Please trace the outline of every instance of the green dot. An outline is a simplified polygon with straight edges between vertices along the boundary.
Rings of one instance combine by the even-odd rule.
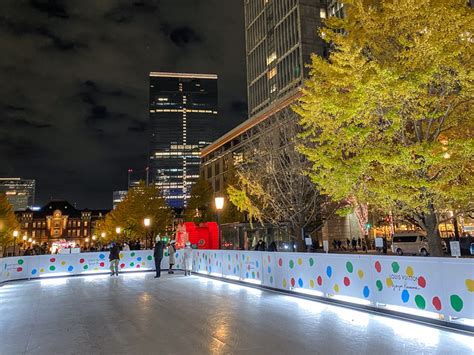
[[[132,252],[131,255],[131,257],[134,257],[135,256],[135,252]]]
[[[383,285],[381,281],[379,280],[376,281],[376,286],[378,290],[378,291],[382,291],[383,287]]]
[[[148,257],[147,255],[147,260],[152,260],[152,256],[150,254]]]
[[[309,261],[310,266],[313,266],[314,264],[314,259],[312,258],[310,258]]]
[[[290,260],[289,263],[290,268],[293,268],[294,266],[294,264],[293,260]]]
[[[353,271],[353,265],[349,260],[346,264],[346,268],[349,273],[352,273]]]
[[[55,266],[50,266],[49,270],[50,268],[50,271],[54,271],[55,270]]]
[[[133,267],[134,265],[134,263],[132,261],[130,264],[130,267]]]
[[[84,265],[83,269],[84,268],[86,270],[90,267],[88,265]]]
[[[457,295],[451,295],[450,298],[451,305],[454,310],[458,312],[459,312],[462,310],[463,306],[463,300]]]
[[[25,262],[24,261],[23,259],[19,259],[18,262],[19,265],[21,265]]]
[[[393,272],[396,273],[399,271],[400,267],[398,263],[396,262],[394,262],[391,264]]]
[[[423,309],[425,309],[426,305],[426,302],[424,298],[420,295],[416,295],[415,298],[415,302],[418,308]]]
[[[255,278],[255,272],[252,272],[252,278]]]

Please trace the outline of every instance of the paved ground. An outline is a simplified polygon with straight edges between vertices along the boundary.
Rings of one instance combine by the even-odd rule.
[[[112,278],[106,275],[50,279],[11,283],[0,287],[0,354],[234,354],[397,354],[406,353],[471,354],[474,350],[474,340],[467,336],[357,311],[195,276],[167,275],[155,280],[152,273],[134,273]]]

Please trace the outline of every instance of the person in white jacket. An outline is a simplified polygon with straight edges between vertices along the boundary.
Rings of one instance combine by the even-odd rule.
[[[185,246],[183,250],[183,260],[184,264],[185,276],[191,275],[192,265],[192,253],[193,251],[191,247],[191,243],[189,241],[185,243]]]

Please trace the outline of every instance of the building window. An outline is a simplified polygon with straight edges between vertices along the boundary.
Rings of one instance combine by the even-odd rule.
[[[277,68],[275,68],[277,67],[273,68],[269,71],[267,75],[268,77],[268,79],[270,79],[276,76],[277,72]]]
[[[324,8],[320,8],[320,18],[325,19],[326,17],[326,9]]]

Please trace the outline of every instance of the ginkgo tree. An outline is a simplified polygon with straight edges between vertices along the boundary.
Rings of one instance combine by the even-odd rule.
[[[2,256],[8,246],[12,246],[14,244],[13,235],[13,231],[20,231],[20,226],[14,212],[14,208],[9,202],[5,194],[0,192],[0,249],[1,253],[0,256]]]
[[[328,59],[313,55],[310,70],[310,76],[303,89],[303,95],[295,110],[300,114],[305,142],[299,147],[312,163],[311,176],[321,192],[337,201],[350,199],[409,217],[427,232],[431,255],[442,255],[441,241],[438,228],[440,213],[445,210],[467,211],[473,209],[474,184],[474,163],[473,66],[474,18],[472,10],[465,0],[344,0],[347,11],[345,19],[329,18],[320,34],[332,49]]]

